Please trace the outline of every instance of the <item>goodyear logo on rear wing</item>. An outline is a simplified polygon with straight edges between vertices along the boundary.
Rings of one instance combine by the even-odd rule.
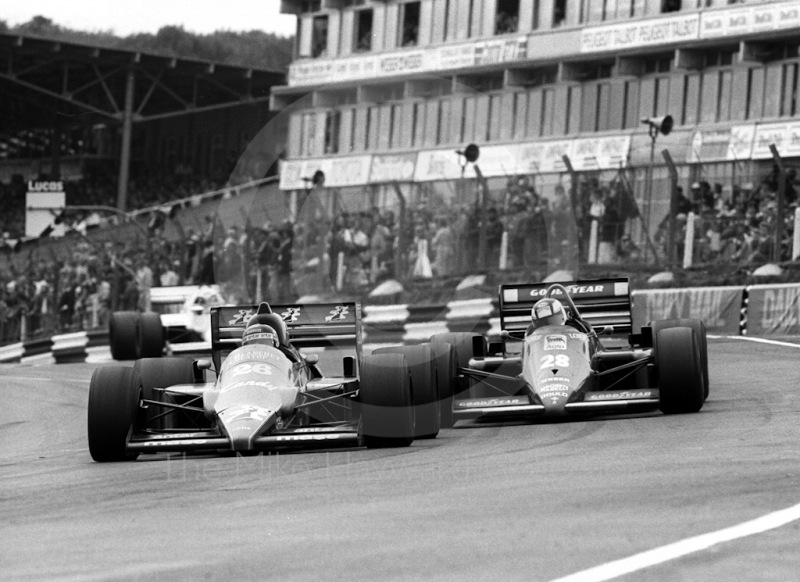
[[[607,282],[598,282],[583,284],[570,284],[564,285],[569,295],[574,298],[594,298],[627,296],[629,292],[629,285],[627,281],[611,281]],[[550,285],[544,284],[507,288],[503,288],[503,301],[509,303],[536,301],[545,296]],[[556,289],[552,294],[556,297],[564,296],[562,292]]]

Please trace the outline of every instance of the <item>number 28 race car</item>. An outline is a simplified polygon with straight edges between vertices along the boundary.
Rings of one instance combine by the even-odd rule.
[[[445,341],[457,346],[458,377],[453,410],[454,419],[514,416],[567,417],[584,413],[626,413],[661,409],[666,414],[698,412],[708,395],[707,339],[704,325],[700,320],[684,319],[655,321],[633,334],[630,293],[627,279],[610,279],[566,284],[505,285],[500,287],[501,343],[490,344],[479,334],[441,334],[432,338],[432,342]]]
[[[139,359],[132,367],[108,366],[96,369],[91,380],[88,407],[88,436],[90,453],[95,461],[122,461],[135,459],[139,454],[166,451],[234,452],[251,453],[267,450],[332,446],[407,447],[415,438],[436,437],[440,427],[438,385],[430,355],[431,347],[401,346],[396,352],[361,356],[360,307],[357,303],[275,306],[262,303],[258,306],[219,306],[211,309],[211,361],[175,357]],[[335,361],[334,370],[323,373],[319,355]],[[455,371],[454,349],[449,346],[449,361]],[[324,351],[303,353],[304,348]]]

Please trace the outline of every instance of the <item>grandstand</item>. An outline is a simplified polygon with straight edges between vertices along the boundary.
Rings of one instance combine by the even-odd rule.
[[[247,67],[0,32],[0,97],[3,113],[0,117],[0,199],[4,230],[19,236],[23,217],[25,181],[39,179],[65,179],[68,204],[101,204],[126,210],[214,189],[228,181],[239,157],[255,135],[275,116],[267,110],[271,87],[285,81],[283,71]],[[242,175],[232,179],[243,183],[275,171],[254,160]],[[284,147],[280,140],[273,140],[262,153],[264,159],[275,159]]]
[[[288,157],[281,175],[281,189],[300,192],[318,169],[326,174],[325,187],[368,206],[376,200],[424,206],[430,210],[475,201],[475,187],[462,182],[476,175],[455,152],[472,142],[480,146],[479,165],[486,180],[491,203],[502,213],[517,194],[507,188],[509,176],[526,180],[537,195],[556,205],[560,191],[568,191],[578,224],[578,241],[582,261],[619,261],[630,254],[591,252],[587,244],[592,222],[600,222],[599,242],[634,244],[643,260],[664,260],[659,237],[665,223],[676,241],[681,227],[667,218],[682,188],[698,216],[703,212],[704,198],[731,211],[754,198],[777,200],[776,226],[785,223],[787,198],[776,194],[782,181],[793,192],[788,166],[797,155],[799,53],[800,3],[794,1],[675,0],[402,0],[282,0],[282,12],[298,15],[297,53],[285,85],[273,90],[272,108],[282,110],[302,96],[306,105],[290,110]],[[624,201],[633,197],[639,209],[615,220],[626,224],[605,229],[591,205],[602,206],[612,191],[621,191]],[[562,242],[550,240],[551,267],[574,262],[552,250]],[[782,257],[782,226],[773,232],[773,259]],[[785,163],[778,179],[771,144]],[[669,114],[675,126],[671,132],[662,123]],[[665,254],[675,254],[674,242]]]

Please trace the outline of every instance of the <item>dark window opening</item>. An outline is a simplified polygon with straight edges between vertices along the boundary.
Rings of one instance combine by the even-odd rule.
[[[315,58],[327,55],[328,31],[328,15],[323,16],[318,16],[313,18],[311,56]]]
[[[565,23],[567,12],[567,0],[555,0],[554,4],[553,13],[553,27],[558,27]]]
[[[472,37],[472,25],[474,9],[474,0],[469,0],[468,16],[467,25],[467,37]]]
[[[668,72],[672,69],[672,65],[674,57],[665,57],[661,58],[646,59],[645,63],[645,74],[656,73],[661,73]]]
[[[663,13],[680,11],[682,7],[682,0],[661,0],[661,12]]]
[[[361,10],[356,12],[356,40],[355,51],[370,51],[372,45],[373,23],[373,12],[370,8],[366,10]]]
[[[519,0],[498,0],[497,5],[497,10],[495,20],[495,34],[497,35],[517,32],[519,23]]]
[[[420,2],[409,2],[401,5],[402,15],[401,41],[399,45],[403,47],[410,46],[416,46],[418,43],[420,16]]]
[[[341,111],[334,111],[329,113],[326,115],[325,126],[325,141],[324,145],[325,153],[338,153],[339,149],[339,141],[341,121]]]
[[[444,15],[444,23],[443,40],[449,40],[448,35],[448,25],[450,14],[450,0],[445,0]]]
[[[321,0],[306,0],[301,3],[300,8],[300,13],[309,13],[318,12],[321,8]]]
[[[370,134],[372,130],[372,107],[368,107],[367,111],[365,129],[365,140],[363,145],[365,150],[370,150]]]

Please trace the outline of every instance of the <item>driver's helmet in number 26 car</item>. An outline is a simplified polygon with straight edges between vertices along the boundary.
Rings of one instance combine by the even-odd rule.
[[[277,333],[273,327],[256,321],[246,327],[242,337],[242,346],[255,345],[268,345],[277,348],[279,345],[279,338]]]
[[[537,302],[532,309],[532,321],[534,328],[538,329],[545,326],[554,325],[564,325],[566,321],[566,314],[560,301],[552,298],[544,298]]]

